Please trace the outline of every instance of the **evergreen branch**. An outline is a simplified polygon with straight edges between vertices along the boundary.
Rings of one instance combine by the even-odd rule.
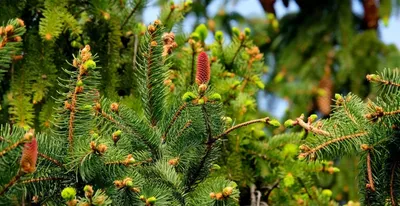
[[[67,180],[67,178],[57,177],[38,177],[40,178],[36,178],[25,180],[24,180],[18,183],[19,184],[27,184],[36,182],[47,181],[63,180]]]
[[[392,167],[391,173],[390,184],[390,194],[391,202],[392,206],[397,206],[398,204],[397,205],[397,200],[394,194],[394,181],[395,171],[397,167],[397,160]]]
[[[150,142],[147,141],[143,136],[143,135],[134,130],[129,128],[116,120],[110,115],[105,112],[100,107],[96,107],[97,113],[98,111],[101,115],[101,116],[115,124],[119,127],[126,132],[131,133],[135,135],[140,138],[141,141],[150,149],[153,154],[156,154],[156,148],[153,147]]]
[[[0,192],[0,196],[1,196],[7,192],[9,188],[13,186],[24,174],[25,176],[25,173],[20,170],[18,170],[18,173],[12,178],[8,184],[4,186],[4,187]]]
[[[358,124],[355,119],[354,117],[348,109],[348,108],[345,103],[343,103],[343,107],[346,114],[355,125],[359,125]]]
[[[311,154],[315,153],[315,152],[320,150],[330,145],[331,144],[338,142],[344,141],[350,139],[355,138],[369,134],[366,132],[360,132],[358,133],[343,136],[333,139],[332,139],[319,145],[314,148],[313,148],[306,152],[300,154],[299,157],[306,157]]]
[[[392,81],[386,80],[379,77],[381,76],[373,75],[367,75],[366,77],[368,81],[381,83],[382,84],[396,87],[400,87],[400,84]]]
[[[42,157],[42,158],[46,159],[51,162],[55,164],[60,167],[65,168],[65,167],[62,163],[57,160],[50,157],[42,153],[38,152],[38,156]]]
[[[180,137],[186,129],[190,127],[192,125],[192,121],[190,119],[178,133],[177,137]]]
[[[135,6],[127,17],[124,21],[121,26],[121,29],[126,25],[129,20],[133,15],[139,7],[141,5],[142,1],[139,1]]]
[[[174,115],[169,124],[167,127],[166,131],[165,132],[162,136],[162,142],[165,142],[166,137],[170,129],[176,121],[183,111],[187,106],[187,103],[184,103],[183,105],[179,107],[179,108]]]
[[[214,138],[216,140],[221,138],[222,137],[227,135],[231,132],[239,128],[252,124],[261,122],[268,123],[269,119],[270,121],[269,117],[266,117],[266,118],[251,120],[234,126],[228,129],[221,134]]]
[[[367,159],[366,157],[367,163],[367,171],[369,184],[371,191],[375,192],[376,190],[374,184],[372,173],[371,162],[371,158],[370,154],[371,156],[370,148],[367,153]]]
[[[70,107],[69,106],[70,113],[69,124],[68,122],[69,127],[68,134],[69,148],[71,151],[73,147],[74,125],[75,116],[77,103],[77,95],[79,91],[78,86],[76,86],[72,95]],[[81,72],[78,72],[77,81],[81,81]]]
[[[139,162],[133,163],[130,162],[129,159],[113,161],[109,162],[106,162],[105,165],[121,165],[128,166],[133,165],[131,166],[136,166],[146,163],[152,162],[153,160],[152,158],[148,158],[148,159]]]
[[[306,130],[313,133],[325,136],[330,136],[332,135],[328,132],[324,130],[322,130],[313,126],[310,124],[303,121],[303,117],[304,117],[303,115],[295,120],[298,122],[295,122]]]
[[[373,119],[385,116],[389,116],[393,115],[400,114],[400,109],[398,110],[393,111],[385,112],[382,110],[378,110],[377,112],[373,113],[366,114],[365,117],[369,119]]]
[[[23,138],[21,139],[15,143],[10,146],[5,148],[4,150],[0,152],[0,157],[4,156],[6,153],[12,150],[25,143],[25,138]]]

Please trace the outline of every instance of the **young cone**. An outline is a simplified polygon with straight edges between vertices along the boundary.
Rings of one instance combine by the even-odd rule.
[[[22,171],[26,173],[33,173],[36,169],[36,164],[38,152],[38,146],[35,137],[30,141],[32,142],[25,143],[22,153],[21,162],[20,161],[21,171]]]
[[[208,83],[210,79],[210,66],[208,57],[207,53],[203,51],[198,56],[197,64],[196,79],[196,83],[199,85]]]

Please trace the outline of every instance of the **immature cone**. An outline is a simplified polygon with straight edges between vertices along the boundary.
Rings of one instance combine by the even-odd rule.
[[[34,138],[30,141],[32,142],[25,143],[22,153],[21,162],[20,161],[21,171],[22,171],[26,173],[33,173],[36,169],[37,156],[38,152],[38,147],[37,142],[35,138]]]
[[[211,71],[210,70],[210,66],[208,57],[207,53],[203,51],[198,56],[197,64],[196,79],[196,83],[199,85],[208,83],[210,79],[210,75]]]

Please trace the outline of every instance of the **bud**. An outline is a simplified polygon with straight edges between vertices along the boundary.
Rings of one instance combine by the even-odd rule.
[[[190,36],[191,39],[195,41],[197,41],[201,40],[201,38],[199,34],[195,32],[193,32]]]
[[[203,24],[201,24],[197,26],[195,30],[195,34],[196,32],[199,36],[201,41],[205,41],[205,39],[206,39],[208,35],[208,31],[207,27]]]
[[[198,87],[198,91],[201,93],[204,93],[207,89],[207,85],[206,84],[202,84]]]
[[[285,121],[284,126],[287,128],[293,127],[295,123],[296,122],[290,119],[289,119]]]
[[[93,188],[91,185],[86,185],[84,188],[85,196],[89,198],[93,196],[94,193]]]
[[[292,174],[290,173],[289,173],[284,177],[283,182],[285,187],[291,187],[294,183],[295,180]]]
[[[198,102],[199,105],[203,105],[205,103],[204,99],[199,99]]]
[[[17,21],[20,26],[23,27],[25,26],[24,21],[21,19],[17,18]]]
[[[79,86],[77,87],[82,86],[83,86],[83,84],[82,80],[78,80],[80,81],[77,81],[76,86]]]
[[[232,194],[233,190],[233,188],[231,187],[225,187],[223,190],[223,195],[226,197],[230,196]]]
[[[140,195],[139,199],[143,201],[146,199],[144,195]]]
[[[371,82],[375,81],[379,81],[381,79],[379,75],[374,74],[370,74],[366,76],[366,77],[368,81],[373,81]]]
[[[310,115],[309,119],[312,123],[313,122],[319,117],[315,114],[311,114],[313,115]]]
[[[332,195],[332,191],[328,189],[324,189],[323,191],[322,189],[322,195],[327,197],[331,197]]]
[[[240,35],[240,31],[237,27],[233,27],[232,30],[233,35],[238,37]]]
[[[85,62],[83,66],[84,66],[85,69],[92,70],[96,69],[96,64],[93,60],[89,60]]]
[[[217,31],[215,34],[215,40],[219,42],[222,42],[223,40],[223,32],[221,31]]]
[[[172,166],[176,166],[178,164],[179,160],[178,158],[172,158],[174,159],[170,159],[168,162],[168,164]]]
[[[226,122],[224,123],[227,125],[231,125],[233,121],[231,117],[228,117],[226,116],[221,119]]]
[[[245,35],[248,36],[250,35],[251,31],[251,29],[249,28],[245,28],[244,31]]]
[[[197,96],[192,92],[187,92],[182,96],[182,100],[186,102],[189,102],[197,98]]]
[[[125,182],[125,185],[128,187],[133,187],[134,185],[133,186],[133,181],[131,180],[129,180]]]
[[[115,103],[113,103],[110,105],[111,111],[116,112],[118,112],[119,108],[119,104],[114,102]]]
[[[25,172],[26,173],[32,173],[36,170],[36,166],[38,150],[38,145],[36,140],[33,136],[33,140],[32,138],[31,142],[25,143],[22,153],[21,162],[20,160],[21,171]]]
[[[116,136],[118,137],[121,136],[122,132],[121,130],[118,130],[116,131],[111,135]]]
[[[212,94],[209,98],[209,100],[214,101],[221,101],[221,95],[217,93]]]
[[[269,122],[267,123],[275,127],[280,127],[281,126],[280,122],[274,119],[274,120],[267,121]]]
[[[217,193],[215,196],[216,199],[218,200],[222,200],[223,198],[223,194],[221,193]]]
[[[213,192],[212,191],[209,195],[211,199],[215,199],[216,198],[216,194]]]
[[[65,188],[64,188],[61,193],[61,195],[64,200],[69,200],[67,201],[74,199],[76,195],[76,191],[75,188],[69,187]]]
[[[146,200],[146,204],[147,203],[152,205],[155,204],[156,200],[157,200],[156,197],[153,196],[149,198]]]

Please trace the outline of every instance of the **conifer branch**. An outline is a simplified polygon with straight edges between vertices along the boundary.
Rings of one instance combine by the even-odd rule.
[[[115,124],[119,127],[126,132],[133,134],[139,138],[151,151],[154,154],[156,154],[156,148],[153,147],[149,141],[147,141],[143,135],[134,130],[129,128],[116,120],[110,115],[108,114],[103,110],[102,110],[100,106],[97,106],[96,107],[96,111],[101,114],[102,117],[110,121]],[[99,103],[97,104],[99,105]]]
[[[6,148],[0,152],[0,157],[4,156],[6,153],[12,150],[25,143],[26,139],[25,138],[21,138],[20,140]]]
[[[383,79],[379,76],[374,74],[372,75],[367,75],[366,77],[368,81],[373,82],[377,82],[382,84],[391,86],[400,87],[400,84],[395,82]]]
[[[268,123],[268,121],[271,119],[268,117],[265,118],[252,120],[251,120],[234,126],[228,129],[221,134],[214,138],[215,140],[219,139],[224,136],[225,136],[231,132],[239,128],[252,124],[261,122]]]
[[[333,139],[332,139],[319,145],[314,148],[313,148],[306,152],[300,154],[299,157],[307,157],[307,156],[316,152],[330,145],[331,144],[338,142],[344,141],[350,139],[359,137],[369,134],[366,132],[361,132],[357,133],[343,136]]]
[[[139,1],[135,6],[130,13],[126,18],[122,24],[121,27],[121,29],[126,25],[129,20],[133,15],[139,7],[141,5],[142,1]]]
[[[374,119],[379,118],[385,116],[389,116],[393,115],[400,114],[400,109],[398,110],[393,111],[385,112],[382,110],[378,110],[377,112],[373,113],[366,114],[365,117],[369,119]]]
[[[397,206],[398,204],[397,205],[397,200],[394,193],[394,183],[395,175],[395,171],[397,167],[397,162],[398,161],[394,162],[393,166],[392,166],[390,182],[390,191],[391,205],[393,206]]]
[[[69,148],[71,151],[73,147],[74,125],[75,116],[77,101],[77,95],[79,92],[80,91],[78,86],[76,86],[72,95],[71,103],[69,108],[70,112],[70,116],[68,126],[69,124],[68,134]],[[77,81],[81,81],[81,72],[78,72]]]
[[[375,192],[376,190],[374,184],[372,173],[371,162],[371,154],[370,149],[368,149],[367,154],[367,159],[366,157],[367,165],[367,172],[369,184],[369,189],[370,187],[371,191]]]
[[[343,107],[346,114],[355,125],[359,125],[356,121],[354,117],[348,109],[348,108],[345,103],[343,103]]]
[[[39,156],[53,163],[62,168],[66,168],[65,167],[62,163],[57,160],[50,157],[42,153],[38,152],[38,156]]]
[[[40,178],[35,178],[21,181],[17,184],[25,184],[37,182],[46,181],[50,181],[63,180],[67,180],[66,178],[58,177],[38,177]]]
[[[331,136],[331,134],[330,133],[326,131],[315,127],[310,124],[303,121],[303,114],[302,116],[296,119],[298,125],[299,125],[305,129],[306,130],[315,134],[317,134],[325,136]]]
[[[166,131],[165,132],[162,136],[162,142],[165,142],[166,137],[169,131],[178,118],[187,106],[187,103],[183,103],[185,104],[181,105],[174,115],[167,127]]]
[[[178,133],[177,137],[180,137],[186,129],[190,127],[192,125],[192,121],[190,119]]]
[[[134,166],[138,166],[141,165],[145,163],[149,163],[153,161],[152,157],[145,160],[138,162],[129,162],[131,161],[127,158],[128,159],[116,161],[106,162],[105,165],[117,165],[132,166],[130,165]]]
[[[6,193],[9,189],[11,187],[24,175],[26,174],[20,170],[18,170],[18,173],[12,178],[8,184],[4,186],[4,187],[0,192],[0,196],[1,196]]]

